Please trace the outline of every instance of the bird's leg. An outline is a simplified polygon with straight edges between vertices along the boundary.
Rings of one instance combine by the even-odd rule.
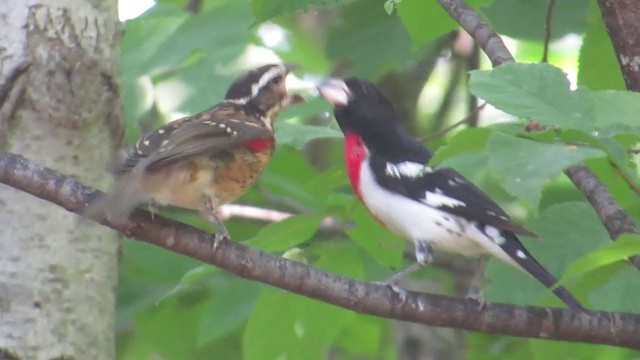
[[[151,216],[152,221],[154,221],[155,215],[158,211],[158,207],[156,202],[155,202],[153,198],[151,198],[148,202],[147,206],[147,210],[148,210]]]
[[[433,250],[432,246],[429,241],[419,240],[414,241],[415,247],[415,255],[417,263],[423,266],[430,266],[433,260],[432,254]]]
[[[217,225],[218,227],[217,231],[213,234],[214,238],[214,251],[217,246],[219,242],[230,238],[229,233],[226,227],[223,222],[218,216],[216,209],[213,203],[213,199],[206,197],[204,201],[204,207],[201,212],[202,216],[209,221]]]
[[[387,286],[388,286],[404,300],[406,297],[406,291],[399,284],[400,281],[407,276],[415,272],[423,267],[430,266],[432,262],[432,246],[428,241],[420,240],[414,241],[415,247],[415,256],[417,261],[408,267],[382,281],[376,283]]]
[[[485,304],[483,295],[481,290],[485,272],[486,264],[488,259],[486,255],[483,255],[478,258],[478,263],[473,275],[469,288],[467,292],[466,298],[474,300],[479,303],[481,309]]]

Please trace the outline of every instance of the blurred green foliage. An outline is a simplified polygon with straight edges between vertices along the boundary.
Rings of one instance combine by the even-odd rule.
[[[563,280],[585,304],[596,309],[640,312],[640,281],[635,270],[621,259],[638,249],[639,238],[631,236],[614,245],[586,200],[561,173],[563,169],[584,159],[635,220],[640,218],[640,205],[629,183],[639,187],[637,163],[626,150],[639,144],[640,97],[623,91],[622,77],[594,0],[557,1],[552,27],[551,64],[517,64],[471,73],[469,82],[450,84],[451,72],[475,69],[451,67],[452,59],[473,57],[462,39],[447,44],[442,54],[426,51],[457,27],[435,1],[309,0],[203,0],[196,15],[184,10],[187,0],[162,0],[140,17],[127,21],[121,48],[121,84],[129,142],[160,123],[200,111],[220,101],[233,78],[242,70],[279,59],[303,66],[298,76],[357,75],[381,82],[392,95],[413,88],[418,117],[407,120],[421,138],[434,120],[446,126],[470,111],[469,92],[511,115],[509,123],[495,123],[506,115],[487,109],[481,119],[482,128],[461,128],[428,142],[437,152],[432,162],[455,167],[495,197],[504,207],[542,237],[542,241],[525,241],[537,258],[559,277],[570,268]],[[391,321],[359,314],[235,277],[208,265],[137,242],[126,241],[120,271],[117,326],[119,359],[393,359],[399,357]],[[341,137],[324,102],[313,98],[281,115],[277,128],[278,150],[258,185],[236,202],[294,213],[299,215],[276,224],[236,218],[227,221],[234,240],[289,257],[338,274],[364,280],[378,280],[409,263],[403,256],[403,241],[384,230],[353,197],[343,167]],[[640,356],[630,351],[600,346],[521,339],[468,333],[465,343],[451,345],[466,348],[467,359],[631,359]],[[475,0],[469,2],[497,31],[512,38],[518,60],[537,61],[541,55],[547,1],[537,0]],[[486,301],[559,305],[558,300],[531,278],[493,260],[487,272]],[[420,272],[420,281],[438,283],[445,293],[456,295],[457,272],[436,267]],[[328,234],[315,232],[325,215],[355,224],[344,234]],[[171,212],[170,216],[210,230],[210,225],[191,213]],[[556,129],[529,134],[522,129],[527,117]],[[446,109],[442,97],[447,86],[459,86]],[[553,63],[577,74],[578,89],[572,88],[566,74]]]

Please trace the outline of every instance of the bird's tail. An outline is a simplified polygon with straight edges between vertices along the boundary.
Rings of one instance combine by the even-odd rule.
[[[557,284],[557,279],[538,262],[522,244],[515,234],[504,232],[503,233],[507,241],[500,246],[509,256],[514,263],[522,270],[532,276],[537,280],[548,288],[552,288]],[[563,286],[559,286],[552,290],[555,295],[569,307],[576,310],[587,311],[576,298]]]
[[[141,191],[140,192],[139,180],[135,173],[131,173],[121,177],[115,182],[110,191],[97,198],[89,204],[81,214],[83,219],[89,218],[97,220],[103,217],[114,223],[124,223],[128,218],[138,204],[145,200]]]

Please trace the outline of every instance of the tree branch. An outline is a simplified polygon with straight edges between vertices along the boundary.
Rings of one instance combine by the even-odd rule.
[[[215,250],[210,235],[190,226],[159,216],[152,220],[148,212],[137,209],[127,224],[113,224],[104,219],[97,219],[103,224],[128,236],[219,267],[242,277],[260,282],[361,313],[424,324],[515,336],[606,344],[640,349],[640,315],[627,313],[616,313],[592,311],[583,313],[560,308],[530,307],[500,304],[488,304],[480,310],[473,301],[439,295],[408,292],[404,300],[388,287],[354,280],[320,270],[248,247],[232,241],[222,241]],[[100,192],[52,170],[34,163],[19,155],[0,152],[0,182],[58,205],[71,212],[78,213]]]
[[[636,0],[597,0],[609,35],[617,56],[620,65],[627,89],[631,91],[640,92],[640,2]]]
[[[614,199],[606,187],[595,175],[590,169],[583,165],[577,165],[567,169],[565,173],[571,180],[583,193],[598,215],[613,240],[625,233],[635,233],[635,224],[631,218]],[[467,6],[463,0],[438,0],[442,7],[475,39],[491,61],[494,67],[515,61],[497,33],[490,28],[472,9]],[[640,256],[635,256],[629,259],[640,270]],[[618,0],[619,3],[632,2],[638,0]],[[599,0],[599,3],[605,2],[607,3],[616,1]],[[638,57],[638,67],[640,67],[640,57]],[[638,45],[640,49],[640,41]]]

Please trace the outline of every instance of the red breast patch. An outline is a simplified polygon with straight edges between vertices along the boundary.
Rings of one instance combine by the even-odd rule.
[[[273,139],[255,139],[246,142],[243,144],[246,148],[255,153],[263,152],[269,150],[271,150],[273,146]]]
[[[364,160],[368,155],[368,151],[361,138],[357,134],[351,133],[345,133],[345,163],[350,181],[353,189],[360,200],[362,201],[362,199],[359,187],[360,169]]]

